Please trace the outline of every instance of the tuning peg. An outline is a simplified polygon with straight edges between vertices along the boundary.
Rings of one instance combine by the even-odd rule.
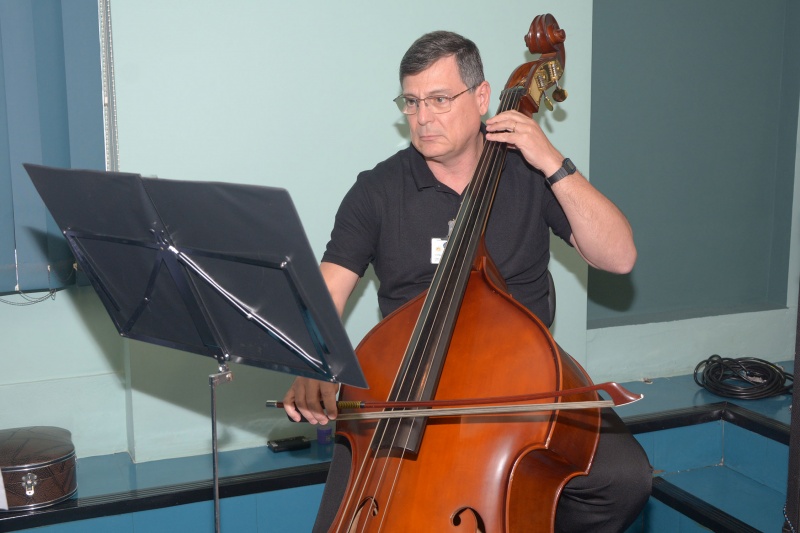
[[[542,102],[544,102],[545,106],[547,107],[549,111],[553,111],[554,110],[554,106],[552,102],[544,92],[542,92],[542,95],[540,101],[540,107]]]
[[[553,81],[556,88],[552,94],[553,99],[557,102],[563,102],[567,97],[567,91],[562,88],[559,84],[559,80],[561,75],[561,71],[558,64],[552,61],[547,64],[549,71],[550,77]]]

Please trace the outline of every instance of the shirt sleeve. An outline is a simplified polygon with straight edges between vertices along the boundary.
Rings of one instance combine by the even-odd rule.
[[[547,223],[554,233],[571,246],[570,238],[572,234],[571,226],[560,204],[551,190],[549,186],[545,186],[544,211],[544,216]]]
[[[371,198],[363,176],[359,175],[358,179],[345,196],[337,212],[330,240],[322,257],[322,261],[336,264],[356,273],[359,277],[363,276],[370,263],[374,258],[379,232],[379,220],[374,202]]]

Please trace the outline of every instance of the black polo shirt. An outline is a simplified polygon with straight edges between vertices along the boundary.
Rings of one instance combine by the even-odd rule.
[[[431,263],[431,241],[435,238],[447,239],[448,222],[455,219],[462,197],[436,180],[422,156],[412,145],[368,171],[362,172],[341,203],[323,260],[347,268],[362,277],[371,262],[380,282],[378,296],[381,313],[385,316],[428,288],[437,265]],[[518,152],[509,151],[487,227],[486,244],[488,252],[506,281],[509,292],[547,324],[549,320],[546,272],[549,260],[549,229],[569,243],[571,228],[561,207],[539,172],[528,165]]]

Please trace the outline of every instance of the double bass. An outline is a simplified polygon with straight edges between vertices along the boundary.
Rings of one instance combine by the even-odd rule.
[[[353,457],[346,492],[330,531],[338,532],[417,531],[552,532],[559,493],[572,477],[588,474],[599,438],[600,400],[586,372],[556,344],[546,325],[509,294],[504,281],[486,250],[484,234],[507,151],[506,143],[486,142],[477,168],[466,191],[446,248],[428,290],[384,319],[368,333],[356,350],[370,389],[341,388],[339,407],[366,407],[365,414],[338,416],[336,435],[348,441]],[[535,17],[525,38],[529,52],[540,57],[515,69],[502,92],[499,112],[515,109],[532,116],[542,103],[549,104],[548,89],[557,102],[567,97],[559,83],[565,63],[564,43],[566,34],[550,14]]]

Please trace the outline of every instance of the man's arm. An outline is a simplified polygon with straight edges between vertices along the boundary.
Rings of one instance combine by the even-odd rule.
[[[633,267],[637,256],[631,228],[625,216],[613,203],[590,184],[578,171],[554,183],[552,189],[570,223],[572,230],[571,242],[582,257],[593,267],[615,273],[629,273]],[[531,118],[517,111],[508,111],[486,120],[487,140],[507,143],[511,147],[519,150],[528,163],[540,170],[546,176],[551,176],[561,167],[564,157],[550,142],[538,124]]]
[[[336,417],[337,413],[336,402],[336,397],[338,390],[338,384],[302,377],[297,377],[283,399],[284,409],[290,417],[298,423],[301,419],[301,415],[311,424],[325,424]],[[331,263],[323,262],[320,266],[321,273],[333,300],[336,310],[341,318],[348,299],[358,282],[359,276],[355,273],[341,266]]]
[[[576,172],[556,183],[552,188],[553,192],[561,205],[572,227],[571,243],[583,258],[593,267],[614,273],[623,274],[630,272],[635,264],[637,254],[630,225],[624,215],[612,202],[593,187],[580,173]]]

